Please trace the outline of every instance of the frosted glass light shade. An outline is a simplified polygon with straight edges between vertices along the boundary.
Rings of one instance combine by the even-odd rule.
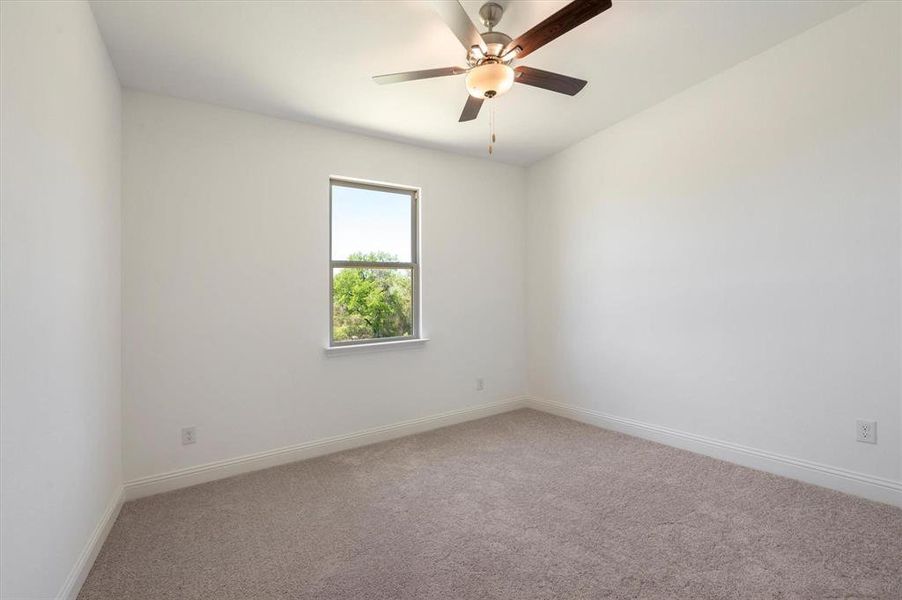
[[[478,98],[490,98],[504,93],[510,89],[514,81],[514,72],[512,68],[504,64],[498,63],[488,63],[473,68],[466,77],[466,83],[467,89],[471,96]]]

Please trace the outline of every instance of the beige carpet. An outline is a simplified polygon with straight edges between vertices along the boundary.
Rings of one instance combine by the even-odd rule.
[[[83,599],[436,599],[641,598],[645,599],[772,598],[901,598],[902,583],[902,510],[874,503],[537,412],[524,410],[406,438],[126,503],[79,597]]]

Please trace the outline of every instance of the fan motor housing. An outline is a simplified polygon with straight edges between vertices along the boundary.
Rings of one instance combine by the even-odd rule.
[[[472,51],[468,53],[468,63],[473,66],[487,62],[499,62],[500,57],[506,47],[513,39],[505,33],[492,31],[481,34],[486,46],[486,51],[485,56],[475,56]],[[510,59],[503,61],[506,63],[510,62]]]
[[[506,34],[501,32],[490,31],[482,34],[482,37],[486,44],[488,50],[487,54],[497,56],[499,56],[503,50],[512,40],[512,38]]]

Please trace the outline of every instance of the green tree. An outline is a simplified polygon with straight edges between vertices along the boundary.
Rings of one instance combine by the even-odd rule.
[[[372,268],[344,268],[333,276],[333,336],[336,341],[346,340],[405,336],[412,334],[411,278],[404,270]],[[386,252],[352,253],[347,259],[353,261],[386,262],[397,262],[397,257]]]

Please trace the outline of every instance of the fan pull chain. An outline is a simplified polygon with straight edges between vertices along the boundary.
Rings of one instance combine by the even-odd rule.
[[[490,140],[488,148],[488,152],[491,156],[493,154],[493,150],[494,144],[496,140],[495,129],[495,111],[494,104],[491,108],[490,113],[489,123],[490,127]]]

